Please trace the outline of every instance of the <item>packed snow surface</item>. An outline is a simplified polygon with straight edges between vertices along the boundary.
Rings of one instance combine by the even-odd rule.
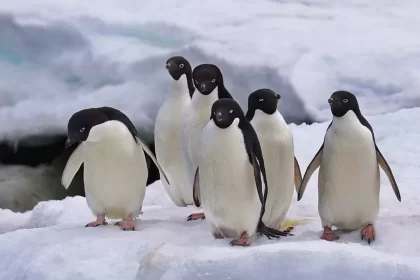
[[[295,196],[286,219],[295,222],[294,235],[276,240],[269,240],[263,237],[253,241],[250,247],[230,247],[229,239],[215,240],[212,236],[206,220],[186,222],[186,216],[196,211],[196,207],[179,208],[173,205],[159,181],[148,187],[143,209],[144,214],[139,216],[136,232],[125,232],[114,226],[112,222],[106,227],[84,228],[85,224],[94,219],[83,197],[66,198],[62,201],[41,202],[32,211],[19,214],[6,210],[0,210],[0,279],[8,280],[15,279],[47,280],[76,279],[140,279],[144,280],[165,279],[295,279],[345,280],[367,278],[382,280],[420,279],[420,189],[418,183],[420,179],[420,127],[412,121],[420,119],[420,107],[368,118],[374,129],[378,145],[393,170],[402,195],[402,202],[398,202],[384,173],[381,170],[381,208],[376,226],[377,238],[371,245],[361,240],[359,232],[340,233],[340,240],[333,242],[319,240],[322,229],[317,210],[317,171],[313,176],[301,201],[297,202]],[[297,126],[291,125],[295,141],[296,156],[303,172],[320,146],[329,121],[318,124]]]
[[[227,87],[245,109],[248,94],[261,87],[271,88],[283,96],[279,106],[288,121],[299,123],[310,120],[327,120],[330,110],[325,101],[334,90],[342,89],[356,92],[367,116],[420,106],[420,35],[420,19],[418,15],[418,1],[377,1],[311,0],[299,1],[277,0],[215,0],[204,3],[194,0],[173,1],[167,0],[114,0],[90,1],[14,0],[1,2],[0,8],[0,139],[15,140],[33,134],[65,133],[67,121],[73,112],[86,107],[109,105],[123,110],[139,128],[151,132],[157,111],[168,93],[170,80],[164,66],[169,56],[184,55],[195,66],[200,63],[216,63],[224,73]]]

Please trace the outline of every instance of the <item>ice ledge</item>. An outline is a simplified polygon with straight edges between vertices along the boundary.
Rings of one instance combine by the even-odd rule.
[[[179,280],[196,279],[262,279],[266,280],[275,279],[295,279],[349,280],[367,278],[384,280],[399,279],[420,279],[420,258],[399,256],[373,250],[368,245],[329,243],[322,241],[311,241],[309,242],[297,242],[270,244],[246,248],[238,247],[212,247],[196,246],[187,247],[164,243],[155,249],[141,260],[136,279],[146,279],[150,280],[159,279],[175,279]]]

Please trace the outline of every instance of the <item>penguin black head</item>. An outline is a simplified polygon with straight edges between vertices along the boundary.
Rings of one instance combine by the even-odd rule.
[[[177,81],[185,74],[188,85],[190,96],[192,96],[195,90],[195,88],[192,82],[192,68],[190,64],[187,59],[182,56],[173,56],[166,61],[166,68],[173,79]]]
[[[68,123],[68,136],[67,140],[65,144],[66,148],[69,147],[75,143],[85,141],[88,137],[91,129],[95,126],[103,123],[107,121],[107,117],[101,111],[96,108],[92,108],[88,109],[84,109],[73,114]]]
[[[219,99],[213,103],[211,111],[211,118],[218,127],[224,129],[229,127],[234,121],[234,120],[238,118],[240,122],[244,118],[244,114],[241,108],[237,102],[233,99],[229,98],[223,98]]]
[[[193,72],[193,76],[194,84],[200,93],[207,95],[211,93],[217,86],[225,88],[224,87],[222,74],[220,70],[216,65],[210,64],[202,64],[194,68]]]
[[[248,110],[246,115],[247,119],[252,119],[254,115],[256,110],[260,110],[269,115],[273,114],[277,111],[278,101],[280,100],[281,96],[270,89],[260,89],[251,93],[248,98]]]
[[[171,76],[174,80],[179,80],[180,78],[183,74],[192,73],[192,69],[190,63],[182,56],[173,56],[166,61],[166,68]]]
[[[359,107],[357,99],[354,94],[351,93],[347,91],[335,91],[328,100],[328,102],[330,105],[332,114],[336,117],[341,117],[343,116],[350,110],[354,111],[357,115],[359,112]]]

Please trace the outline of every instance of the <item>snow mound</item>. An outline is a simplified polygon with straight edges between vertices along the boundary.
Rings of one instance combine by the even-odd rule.
[[[374,280],[409,279],[420,279],[420,243],[417,238],[420,234],[420,191],[417,184],[420,179],[420,148],[417,143],[420,139],[420,127],[413,124],[413,120],[420,119],[420,108],[402,110],[389,114],[368,118],[377,136],[378,145],[393,170],[402,195],[402,202],[398,202],[385,175],[381,171],[381,207],[376,226],[377,238],[371,245],[361,240],[359,231],[349,233],[339,232],[340,239],[334,243],[320,240],[322,229],[317,210],[317,200],[316,173],[309,183],[302,201],[297,202],[295,196],[286,219],[294,223],[293,236],[272,240],[263,237],[253,239],[250,247],[230,247],[229,239],[217,240],[213,238],[206,220],[187,222],[187,216],[198,209],[194,207],[174,207],[159,180],[147,188],[143,209],[134,232],[126,232],[113,225],[114,221],[109,219],[107,227],[85,228],[86,224],[95,218],[90,211],[83,197],[67,198],[61,201],[40,202],[33,210],[25,213],[13,213],[8,210],[0,210],[0,247],[2,251],[0,258],[0,280],[21,279],[41,280],[84,279],[163,279],[274,279],[356,279],[369,277]],[[291,126],[295,140],[296,155],[303,172],[322,142],[328,122],[322,124]]]

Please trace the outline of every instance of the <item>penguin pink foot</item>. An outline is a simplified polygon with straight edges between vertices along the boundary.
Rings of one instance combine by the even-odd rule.
[[[222,234],[218,233],[214,233],[213,235],[215,239],[224,239],[224,236]]]
[[[361,230],[361,239],[364,240],[364,239],[367,240],[368,244],[375,240],[376,234],[374,226],[371,224],[369,224]]]
[[[187,219],[187,221],[195,220],[204,219],[205,219],[205,217],[204,213],[194,213],[190,215],[189,215]]]
[[[122,230],[126,231],[130,230],[134,231],[135,229],[135,224],[136,224],[134,219],[130,216],[129,216],[120,221],[116,223],[115,224],[115,225],[120,227]]]
[[[321,239],[328,241],[334,241],[339,239],[339,236],[332,232],[331,228],[326,226],[325,228],[324,226],[324,231],[321,237]]]
[[[250,244],[250,239],[247,233],[248,232],[243,232],[240,237],[240,239],[235,239],[230,242],[231,245],[234,246],[249,246]]]
[[[105,219],[105,215],[97,215],[97,217],[96,221],[88,223],[85,227],[96,227],[102,225],[107,225],[107,223]]]

